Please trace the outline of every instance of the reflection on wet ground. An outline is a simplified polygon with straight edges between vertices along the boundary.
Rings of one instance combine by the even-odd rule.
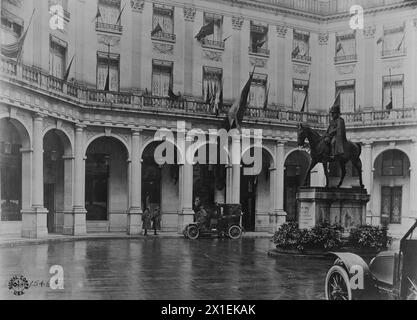
[[[0,299],[177,299],[252,299],[256,300],[271,299],[323,299],[325,274],[332,263],[332,259],[318,259],[299,257],[281,256],[277,258],[268,257],[266,253],[273,246],[269,239],[244,239],[237,241],[214,239],[203,239],[196,241],[190,241],[183,239],[163,239],[152,238],[144,240],[91,240],[20,246],[12,248],[0,248]],[[26,290],[24,295],[15,297],[8,287],[8,282],[13,275],[23,275],[29,280],[50,281],[49,268],[53,265],[62,265],[64,269],[64,290],[54,290],[43,287],[32,287]]]

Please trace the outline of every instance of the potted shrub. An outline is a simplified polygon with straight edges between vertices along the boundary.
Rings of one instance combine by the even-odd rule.
[[[358,227],[351,230],[350,235],[348,241],[349,246],[360,249],[365,250],[372,251],[372,252],[385,250],[391,243],[392,239],[388,235],[386,226],[379,227],[379,226],[364,225]]]

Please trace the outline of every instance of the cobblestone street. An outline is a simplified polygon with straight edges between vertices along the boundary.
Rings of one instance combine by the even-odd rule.
[[[333,260],[282,256],[277,258],[267,257],[267,250],[273,247],[269,239],[244,239],[237,241],[214,239],[202,239],[194,242],[181,239],[150,238],[145,240],[140,239],[112,240],[88,240],[31,245],[24,245],[8,248],[0,248],[0,299],[188,299],[323,299],[325,274]],[[22,296],[15,296],[8,288],[8,283],[13,275],[24,275],[28,280],[50,282],[49,268],[54,265],[62,265],[64,272],[64,290],[55,290],[45,287],[29,287]]]

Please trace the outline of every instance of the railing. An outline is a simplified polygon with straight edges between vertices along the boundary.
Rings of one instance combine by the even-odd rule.
[[[201,101],[181,98],[175,99],[138,94],[130,91],[122,91],[116,92],[99,90],[83,86],[54,77],[36,68],[19,63],[0,55],[0,76],[5,78],[9,81],[18,80],[20,86],[25,83],[49,94],[54,94],[66,99],[89,106],[111,107],[158,112],[165,112],[192,115],[192,114],[224,117],[228,113],[230,105],[225,104],[218,112],[213,106]],[[327,113],[299,112],[281,108],[268,109],[249,107],[246,111],[246,120],[255,119],[283,124],[288,123],[294,124],[301,122],[324,128],[330,122]],[[417,122],[417,107],[400,109],[369,111],[363,111],[352,113],[344,113],[343,116],[347,125],[352,126],[387,125]]]
[[[390,57],[397,56],[406,55],[406,49],[407,48],[403,47],[399,49],[384,50],[383,49],[381,53],[382,57]]]
[[[203,38],[202,41],[202,46],[205,47],[212,47],[220,49],[224,49],[225,45],[225,43],[224,41],[220,41],[210,40]]]
[[[110,24],[96,21],[96,31],[100,31],[109,32],[107,31],[118,33],[122,33],[123,29],[123,26],[116,24]]]
[[[356,61],[357,59],[357,54],[350,54],[352,55],[335,56],[334,59],[335,63],[339,63],[352,61]]]
[[[292,61],[299,62],[307,63],[311,63],[311,57],[306,55],[295,55],[292,57]]]
[[[259,48],[255,48],[257,49],[250,47],[249,48],[249,53],[252,54],[258,54],[266,56],[269,56],[270,55],[270,51],[269,49]]]
[[[152,35],[151,33],[151,38],[153,39],[165,41],[174,42],[176,41],[176,36],[175,34],[167,33],[161,31]]]

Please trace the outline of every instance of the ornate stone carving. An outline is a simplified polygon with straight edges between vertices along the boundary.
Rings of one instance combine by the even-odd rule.
[[[267,60],[265,59],[258,58],[254,57],[250,57],[250,64],[253,66],[264,68],[268,67],[267,66]]]
[[[174,52],[174,46],[169,44],[165,44],[157,43],[154,42],[153,45],[153,51],[160,54],[165,54],[172,55]]]
[[[131,0],[130,3],[131,3],[131,7],[134,12],[143,12],[143,10],[145,2],[144,0]]]
[[[341,75],[352,74],[354,71],[356,65],[355,64],[352,64],[348,65],[340,66],[336,67],[336,69],[339,75]]]
[[[45,117],[43,120],[43,132],[44,132],[52,128],[56,128],[56,123],[55,119],[49,117]]]
[[[282,38],[285,38],[287,33],[288,28],[286,27],[288,26],[282,25],[278,25],[276,26],[277,36],[278,36]]]
[[[389,72],[389,69],[398,69],[402,68],[403,64],[403,60],[401,59],[395,59],[397,60],[384,61],[384,66]]]
[[[85,131],[85,135],[87,139],[87,141],[89,141],[95,136],[103,132],[101,131],[102,132],[92,129],[93,128],[88,128],[83,131]]]
[[[329,33],[325,32],[321,33],[319,33],[318,37],[318,41],[319,45],[324,46],[322,45],[327,45],[328,43],[329,37]]]
[[[194,22],[195,17],[196,13],[196,8],[194,7],[184,7],[184,20],[187,21]]]
[[[241,16],[232,16],[232,28],[235,30],[241,30],[244,22],[244,18]]]
[[[221,62],[222,60],[222,54],[220,52],[205,50],[203,50],[203,59],[209,60],[217,62]]]
[[[295,64],[294,66],[293,64],[293,72],[299,74],[308,74],[309,70],[309,67],[307,66]]]
[[[98,40],[99,44],[107,45],[110,44],[110,46],[115,46],[119,45],[120,41],[120,37],[118,36],[114,36],[102,34],[99,34],[98,36]]]
[[[365,37],[365,38],[370,39],[374,38],[376,30],[376,28],[373,24],[373,26],[368,26],[364,28],[363,33]]]

